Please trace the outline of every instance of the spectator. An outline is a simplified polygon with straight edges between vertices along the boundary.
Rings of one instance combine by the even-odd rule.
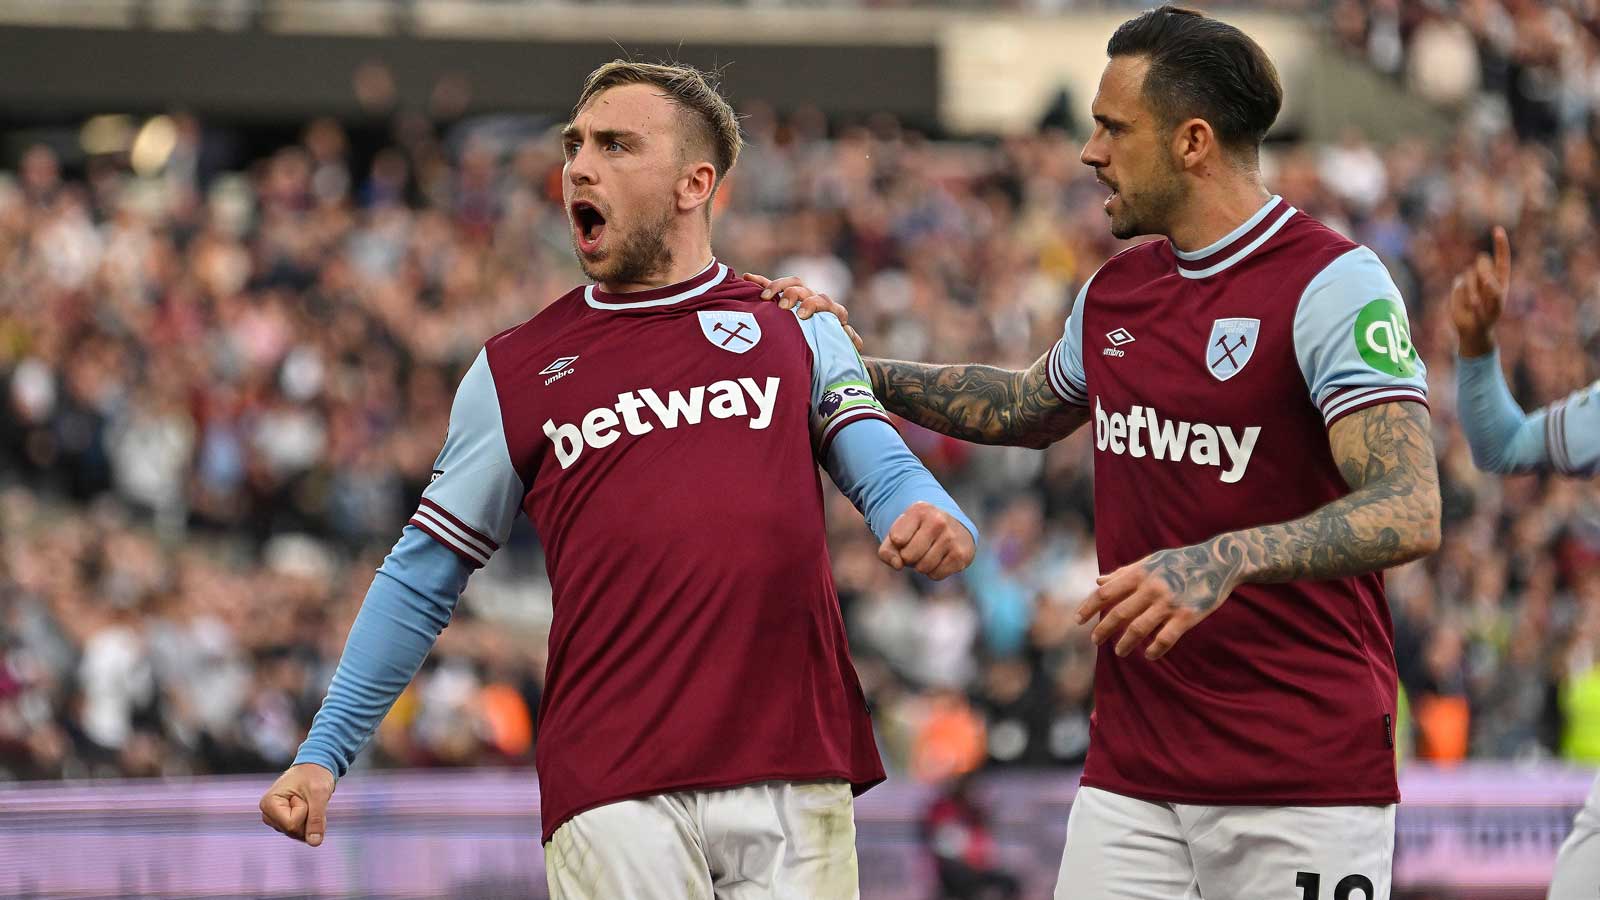
[[[108,155],[88,167],[40,145],[22,150],[0,198],[0,778],[59,777],[138,771],[238,771],[275,766],[306,726],[370,575],[426,481],[445,429],[453,385],[487,336],[527,318],[579,280],[557,191],[561,159],[554,137],[528,126],[440,133],[424,119],[402,113],[390,135],[347,133],[330,119],[309,123],[296,142],[239,155],[250,144],[188,116],[173,117],[178,147],[160,171],[136,173]],[[1600,54],[1591,4],[1472,1],[1460,13],[1482,69],[1469,127],[1441,146],[1347,134],[1334,146],[1273,146],[1265,163],[1285,199],[1376,248],[1401,283],[1430,372],[1447,521],[1444,552],[1390,576],[1399,663],[1426,755],[1596,757],[1587,636],[1600,564],[1600,490],[1594,483],[1478,476],[1454,430],[1452,339],[1441,299],[1494,222],[1512,223],[1519,254],[1500,348],[1523,406],[1541,406],[1591,377],[1600,335],[1600,166],[1593,108]],[[1054,130],[992,142],[931,141],[889,120],[830,128],[816,112],[750,108],[748,148],[720,195],[719,242],[738,269],[801,274],[849,299],[854,321],[876,352],[942,361],[985,360],[1022,368],[1056,339],[1076,290],[1120,244],[1106,232],[1098,187],[1068,134]],[[830,496],[831,553],[865,690],[891,763],[929,777],[983,765],[1077,766],[1086,747],[1093,654],[1068,614],[1095,578],[1087,434],[1040,452],[974,447],[907,427],[907,441],[978,517],[990,540],[969,578],[937,585],[883,568],[855,510]],[[516,549],[476,577],[436,654],[378,734],[374,765],[475,764],[529,759],[549,598],[532,530],[518,527]],[[1337,34],[1396,73],[1438,12],[1431,3],[1337,2]]]
[[[973,794],[973,778],[968,774],[951,779],[946,789],[929,807],[924,815],[921,827],[923,842],[935,862],[941,893],[940,900],[1015,900],[1021,896],[1020,880],[998,867],[996,840],[988,822],[988,815]]]

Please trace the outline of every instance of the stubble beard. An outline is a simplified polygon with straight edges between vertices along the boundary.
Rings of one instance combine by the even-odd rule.
[[[645,218],[638,227],[612,248],[606,250],[598,257],[586,257],[579,251],[574,237],[574,247],[580,266],[586,277],[598,283],[627,284],[646,283],[653,277],[669,271],[672,264],[672,254],[666,239],[670,228],[671,210],[663,210],[658,214]]]
[[[1175,215],[1188,198],[1188,188],[1174,166],[1167,170],[1147,188],[1134,195],[1122,192],[1122,215],[1112,215],[1111,230],[1114,237],[1124,240],[1143,235],[1167,235]]]

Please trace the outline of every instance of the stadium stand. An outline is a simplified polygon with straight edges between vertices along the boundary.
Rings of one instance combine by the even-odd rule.
[[[559,199],[560,150],[543,122],[396,115],[386,128],[314,119],[283,140],[178,112],[149,119],[93,119],[68,151],[47,143],[14,146],[0,190],[0,778],[20,780],[261,772],[285,766],[309,723],[371,572],[414,504],[443,435],[453,385],[486,336],[527,318],[578,280]],[[1458,104],[1451,140],[1377,140],[1352,129],[1334,143],[1275,142],[1265,165],[1284,198],[1377,250],[1400,282],[1429,372],[1447,522],[1443,552],[1390,574],[1398,659],[1411,717],[1403,754],[1446,764],[1471,759],[1600,763],[1600,489],[1590,482],[1477,474],[1455,424],[1448,281],[1504,222],[1520,252],[1500,344],[1524,406],[1543,405],[1593,377],[1600,343],[1600,23],[1589,4],[1474,0],[1446,19],[1431,3],[1346,0],[1332,4],[1330,35],[1369,66]],[[799,276],[844,302],[872,352],[909,358],[1027,365],[1056,338],[1076,288],[1113,252],[1096,186],[1069,128],[988,140],[929,137],[885,115],[847,122],[743,103],[748,147],[720,199],[717,245],[739,269]],[[907,439],[978,520],[986,539],[971,572],[942,586],[886,570],[856,512],[835,494],[829,503],[836,575],[859,665],[895,777],[934,781],[975,770],[1077,766],[1085,752],[1093,648],[1069,614],[1095,577],[1086,435],[1040,452],[972,447],[906,426]],[[378,768],[526,764],[531,758],[549,596],[532,532],[520,527],[508,552],[477,577],[440,645],[363,760]]]

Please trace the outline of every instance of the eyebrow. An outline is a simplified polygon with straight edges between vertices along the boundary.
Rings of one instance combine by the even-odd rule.
[[[620,129],[601,129],[593,132],[593,140],[602,143],[608,143],[614,140],[626,143],[640,143],[643,136],[637,132]],[[572,124],[568,124],[561,133],[562,142],[566,143],[581,138],[581,130]]]
[[[1094,121],[1109,129],[1115,127],[1121,127],[1125,128],[1129,127],[1130,123],[1101,114],[1094,114],[1092,117]]]

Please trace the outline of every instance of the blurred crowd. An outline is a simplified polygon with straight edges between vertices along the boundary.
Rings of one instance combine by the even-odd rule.
[[[1588,0],[1464,0],[1448,3],[1437,0],[1332,0],[1329,19],[1335,39],[1379,70],[1404,81],[1410,89],[1440,102],[1465,105],[1484,95],[1501,100],[1517,134],[1524,139],[1551,141],[1571,132],[1591,131],[1595,125],[1593,113],[1600,101],[1600,7]]]
[[[262,153],[183,115],[163,119],[161,153],[141,157],[137,140],[80,157],[33,145],[0,184],[0,778],[270,770],[288,763],[314,712],[372,572],[413,508],[442,439],[454,385],[486,337],[528,318],[579,281],[560,202],[560,150],[547,122],[502,120],[442,127],[407,117],[379,133],[357,133],[326,119]],[[1428,363],[1447,520],[1444,550],[1389,576],[1408,718],[1403,752],[1432,759],[1600,757],[1600,496],[1591,482],[1476,474],[1456,423],[1447,287],[1499,222],[1511,226],[1517,267],[1501,344],[1517,395],[1529,407],[1555,399],[1590,378],[1600,316],[1600,163],[1588,116],[1561,117],[1554,132],[1523,133],[1504,94],[1479,97],[1452,141],[1272,145],[1264,162],[1270,184],[1291,203],[1374,248],[1390,266],[1412,310],[1414,338]],[[990,142],[930,141],[885,117],[847,126],[754,105],[742,110],[749,146],[718,198],[716,250],[737,269],[799,276],[846,303],[874,355],[1027,366],[1057,338],[1078,286],[1122,244],[1109,236],[1096,185],[1072,135],[1054,131]],[[1082,433],[1044,452],[969,446],[905,425],[907,440],[979,522],[986,540],[966,575],[937,584],[884,568],[858,514],[829,488],[833,563],[856,658],[892,769],[925,780],[1008,766],[1077,766],[1086,750],[1094,649],[1069,614],[1094,581],[1089,440]],[[529,761],[550,601],[535,536],[520,524],[507,548],[474,577],[451,627],[364,757],[364,764],[417,766]]]

